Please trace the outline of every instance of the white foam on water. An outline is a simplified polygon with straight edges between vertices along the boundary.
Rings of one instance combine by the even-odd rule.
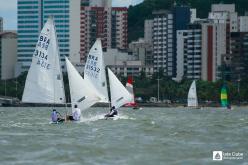
[[[81,117],[80,122],[81,123],[82,122],[86,122],[86,123],[95,121],[105,119],[104,114],[98,114],[94,116],[93,115],[91,116],[85,117]]]
[[[89,123],[87,122],[92,122],[100,120],[105,120],[106,118],[104,116],[106,114],[98,114],[94,116],[90,116],[81,118],[80,122],[84,122]],[[121,119],[124,120],[135,120],[135,118],[130,117],[126,115],[119,115],[111,118],[107,118],[108,119],[117,120]]]

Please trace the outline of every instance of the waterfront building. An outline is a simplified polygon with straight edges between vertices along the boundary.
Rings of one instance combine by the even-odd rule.
[[[70,19],[70,34],[71,32],[70,41],[70,53],[72,61],[76,62],[77,61],[84,63],[86,59],[88,53],[91,47],[97,38],[101,38],[102,42],[102,46],[104,50],[112,48],[115,48],[123,50],[127,50],[128,46],[127,41],[127,13],[128,11],[126,7],[111,7],[111,0],[100,0],[90,1],[89,6],[82,4],[80,0],[70,1],[71,6],[70,13],[71,18],[72,17],[76,19]]]
[[[18,47],[17,58],[18,62],[21,67],[21,72],[26,71],[29,69],[31,62],[34,50],[37,42],[38,36],[44,24],[49,16],[53,16],[54,18],[59,46],[60,52],[61,60],[64,61],[64,56],[69,56],[69,0],[31,0],[33,1],[27,0],[18,0],[17,5],[17,13],[18,11],[17,17],[18,23],[17,21],[18,33]],[[64,63],[61,64],[64,65]]]
[[[147,42],[143,39],[140,38],[138,41],[134,41],[129,44],[129,49],[132,53],[134,57],[135,55],[139,61],[140,60],[142,63],[142,65],[151,66],[153,66],[153,59],[152,48],[152,44]]]
[[[13,31],[3,31],[5,32],[0,32],[0,76],[1,80],[5,80],[14,78],[15,76],[15,67],[17,59],[17,33]]]
[[[222,60],[221,59],[223,54],[227,54],[227,41],[226,43],[227,38],[226,35],[227,27],[225,23],[215,23],[211,22],[209,23],[202,23],[202,58],[201,63],[202,61],[201,75],[201,79],[207,81],[216,81],[220,79],[220,68],[222,64]]]
[[[153,12],[154,17],[153,22],[153,58],[154,72],[159,72],[161,69],[166,76],[172,76],[173,70],[172,72],[173,66],[173,38],[173,15],[171,12],[164,10],[159,10],[161,11],[157,11]]]
[[[173,80],[180,81],[184,78],[191,79],[201,79],[201,59],[202,55],[201,52],[202,48],[201,33],[201,24],[189,24],[187,30],[178,30],[177,33],[177,72],[176,76]]]
[[[0,32],[4,31],[3,30],[3,19],[4,18],[0,17]]]

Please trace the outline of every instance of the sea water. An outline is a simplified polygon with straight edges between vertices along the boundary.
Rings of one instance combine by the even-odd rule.
[[[0,165],[53,165],[57,164],[66,165],[138,165],[190,164],[211,164],[215,163],[228,164],[248,164],[248,108],[244,108],[235,107],[233,111],[215,108],[189,109],[191,108],[144,108],[141,110],[134,110],[130,108],[123,108],[119,110],[119,117],[112,120],[105,120],[103,115],[108,112],[108,108],[92,108],[82,112],[83,117],[80,122],[75,123],[71,122],[59,124],[50,124],[50,118],[51,108],[31,107],[17,107],[13,108],[7,107],[0,107]],[[243,153],[243,158],[240,160],[225,160],[217,162],[213,160],[213,151],[217,151]],[[64,114],[70,109],[62,108],[56,108],[62,114]]]

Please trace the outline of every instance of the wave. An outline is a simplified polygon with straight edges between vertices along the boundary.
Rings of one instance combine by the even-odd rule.
[[[126,115],[121,115],[121,114],[112,118],[105,118],[104,115],[106,114],[98,114],[96,115],[89,115],[91,116],[81,118],[80,122],[84,122],[89,123],[87,122],[92,122],[100,120],[106,120],[110,119],[115,120],[135,120],[135,118],[130,117]]]

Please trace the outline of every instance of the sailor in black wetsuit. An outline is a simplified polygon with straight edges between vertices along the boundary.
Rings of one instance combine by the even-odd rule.
[[[113,117],[118,115],[118,112],[116,108],[115,107],[114,105],[110,110],[110,112],[104,116],[107,117]]]

